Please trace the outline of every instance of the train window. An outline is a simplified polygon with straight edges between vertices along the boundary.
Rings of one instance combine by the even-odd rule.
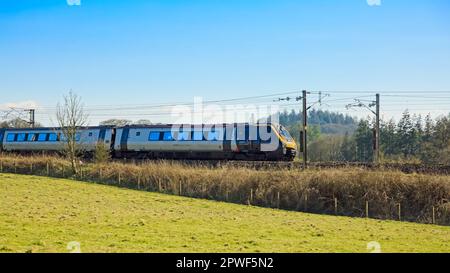
[[[57,134],[55,133],[50,133],[49,136],[48,140],[52,142],[56,142],[57,140]]]
[[[16,137],[16,134],[10,133],[7,135],[7,142],[14,142]]]
[[[187,141],[191,140],[191,132],[189,131],[182,131],[184,132],[179,132],[177,140],[182,141]]]
[[[38,141],[41,142],[46,141],[47,139],[47,134],[45,133],[39,133],[38,136]]]
[[[25,139],[26,134],[24,133],[19,133],[17,136],[17,140],[18,142],[22,142],[26,140]]]
[[[193,134],[193,140],[196,141],[202,141],[203,139],[203,132],[201,131],[194,131]]]
[[[159,141],[160,139],[160,134],[161,136],[160,132],[150,132],[149,137],[149,141]]]
[[[136,132],[136,136],[140,136],[141,134],[141,132]]]
[[[78,132],[75,136],[75,141],[79,142],[81,139],[81,134],[79,133]]]
[[[206,135],[206,139],[209,141],[215,141],[219,140],[219,132],[213,131],[208,131]]]
[[[282,127],[280,127],[280,135],[281,135],[288,141],[293,141],[293,139],[287,130],[286,130]]]
[[[37,141],[36,140],[36,134],[32,133],[30,133],[29,135],[28,133],[27,140],[29,142]]]
[[[93,136],[93,133],[91,132],[89,132],[88,136],[91,137]]]
[[[163,140],[166,141],[172,141],[174,140],[172,136],[172,132],[171,131],[167,131],[163,133]]]

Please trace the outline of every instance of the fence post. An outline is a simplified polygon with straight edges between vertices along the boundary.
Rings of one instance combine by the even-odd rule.
[[[46,166],[47,177],[48,175],[49,177],[49,164],[47,161]]]
[[[401,203],[398,203],[398,216],[400,222],[401,220]]]
[[[4,173],[3,172],[3,163],[4,162],[0,161],[0,172]]]
[[[30,174],[33,174],[33,163],[31,163],[30,166]]]
[[[278,190],[277,195],[277,207],[279,210],[280,206],[280,193]]]
[[[179,184],[179,194],[181,197],[182,193],[182,182],[180,179]]]
[[[99,170],[99,176],[101,182],[102,180],[102,171],[101,166]]]
[[[435,224],[436,224],[435,213],[435,208],[433,205],[432,210],[432,223]]]
[[[339,214],[338,213],[338,199],[336,198],[334,198],[334,201],[335,215]]]
[[[307,193],[305,193],[304,204],[304,211],[306,212],[308,207],[307,206],[308,197]]]
[[[14,159],[14,173],[17,173],[17,169],[16,162]]]
[[[250,193],[250,197],[249,204],[250,206],[253,202],[253,189],[251,189]]]
[[[159,178],[158,181],[158,188],[159,192],[162,192],[161,184],[161,180]]]
[[[369,203],[370,202],[366,201],[366,210],[365,208],[366,214],[366,218],[369,218]]]
[[[121,183],[121,174],[119,170],[118,175],[118,182],[120,186]]]

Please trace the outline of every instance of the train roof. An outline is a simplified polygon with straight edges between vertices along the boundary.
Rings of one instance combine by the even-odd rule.
[[[257,122],[259,123],[221,123],[201,124],[159,124],[139,125],[134,125],[118,126],[115,128],[169,128],[174,127],[191,126],[195,127],[196,126],[216,126],[245,125],[251,125],[255,126],[266,125],[279,125],[276,123],[270,122],[266,123],[260,122],[262,123]]]
[[[0,130],[9,131],[40,131],[57,130],[61,130],[61,127],[39,127],[35,128],[0,128]],[[84,127],[80,127],[77,129],[85,130],[104,129],[111,129],[116,127],[114,126],[88,126]]]
[[[190,126],[194,127],[199,126],[224,126],[222,127],[233,125],[251,125],[255,126],[268,125],[274,125],[276,126],[280,124],[272,122],[258,122],[256,123],[233,123],[201,124],[160,124],[138,125],[113,126],[115,125],[90,126],[80,127],[77,129],[82,130],[107,129],[111,129],[116,128],[118,129],[123,128],[166,128],[177,127]],[[0,130],[5,131],[36,131],[61,130],[61,127],[39,127],[37,128],[0,128]]]

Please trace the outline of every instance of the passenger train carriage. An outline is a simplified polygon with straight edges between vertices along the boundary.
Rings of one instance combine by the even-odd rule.
[[[266,161],[294,160],[296,153],[296,143],[285,128],[276,124],[216,124],[204,125],[159,125],[112,127],[88,127],[79,129],[76,139],[85,155],[91,155],[95,150],[98,143],[102,144],[109,150],[114,158],[165,159],[231,160],[253,160]],[[59,128],[39,128],[35,129],[0,129],[0,150],[11,152],[27,153],[40,152],[60,152],[64,150],[64,136]]]
[[[3,129],[3,132],[0,131],[0,140],[3,140],[0,147],[3,151],[23,153],[44,152],[62,152],[65,148],[65,141],[64,136],[60,128],[29,128],[27,129]],[[108,151],[109,150],[112,142],[113,134],[113,128],[101,127],[88,127],[84,128],[80,128],[75,137],[81,151],[88,153],[94,152],[98,143],[103,143]]]

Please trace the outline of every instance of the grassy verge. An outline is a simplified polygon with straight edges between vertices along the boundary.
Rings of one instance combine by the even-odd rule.
[[[246,206],[124,189],[102,185],[43,177],[6,174],[0,174],[0,252],[68,252],[67,247],[68,242],[76,241],[80,243],[82,252],[367,252],[367,243],[373,241],[380,242],[382,252],[447,252],[450,248],[450,227],[342,217],[318,215]]]
[[[297,170],[257,170],[235,167],[225,167],[213,168],[202,166],[191,166],[170,162],[152,162],[143,164],[128,164],[116,163],[84,165],[83,170],[76,179],[135,189],[243,204],[249,204],[257,206],[316,213],[398,220],[450,225],[450,176],[440,175],[408,174],[397,171],[366,170],[357,168],[314,170],[301,171]],[[69,171],[68,163],[59,158],[45,157],[4,157],[0,157],[0,170],[11,173],[34,174],[58,177],[74,177]]]

